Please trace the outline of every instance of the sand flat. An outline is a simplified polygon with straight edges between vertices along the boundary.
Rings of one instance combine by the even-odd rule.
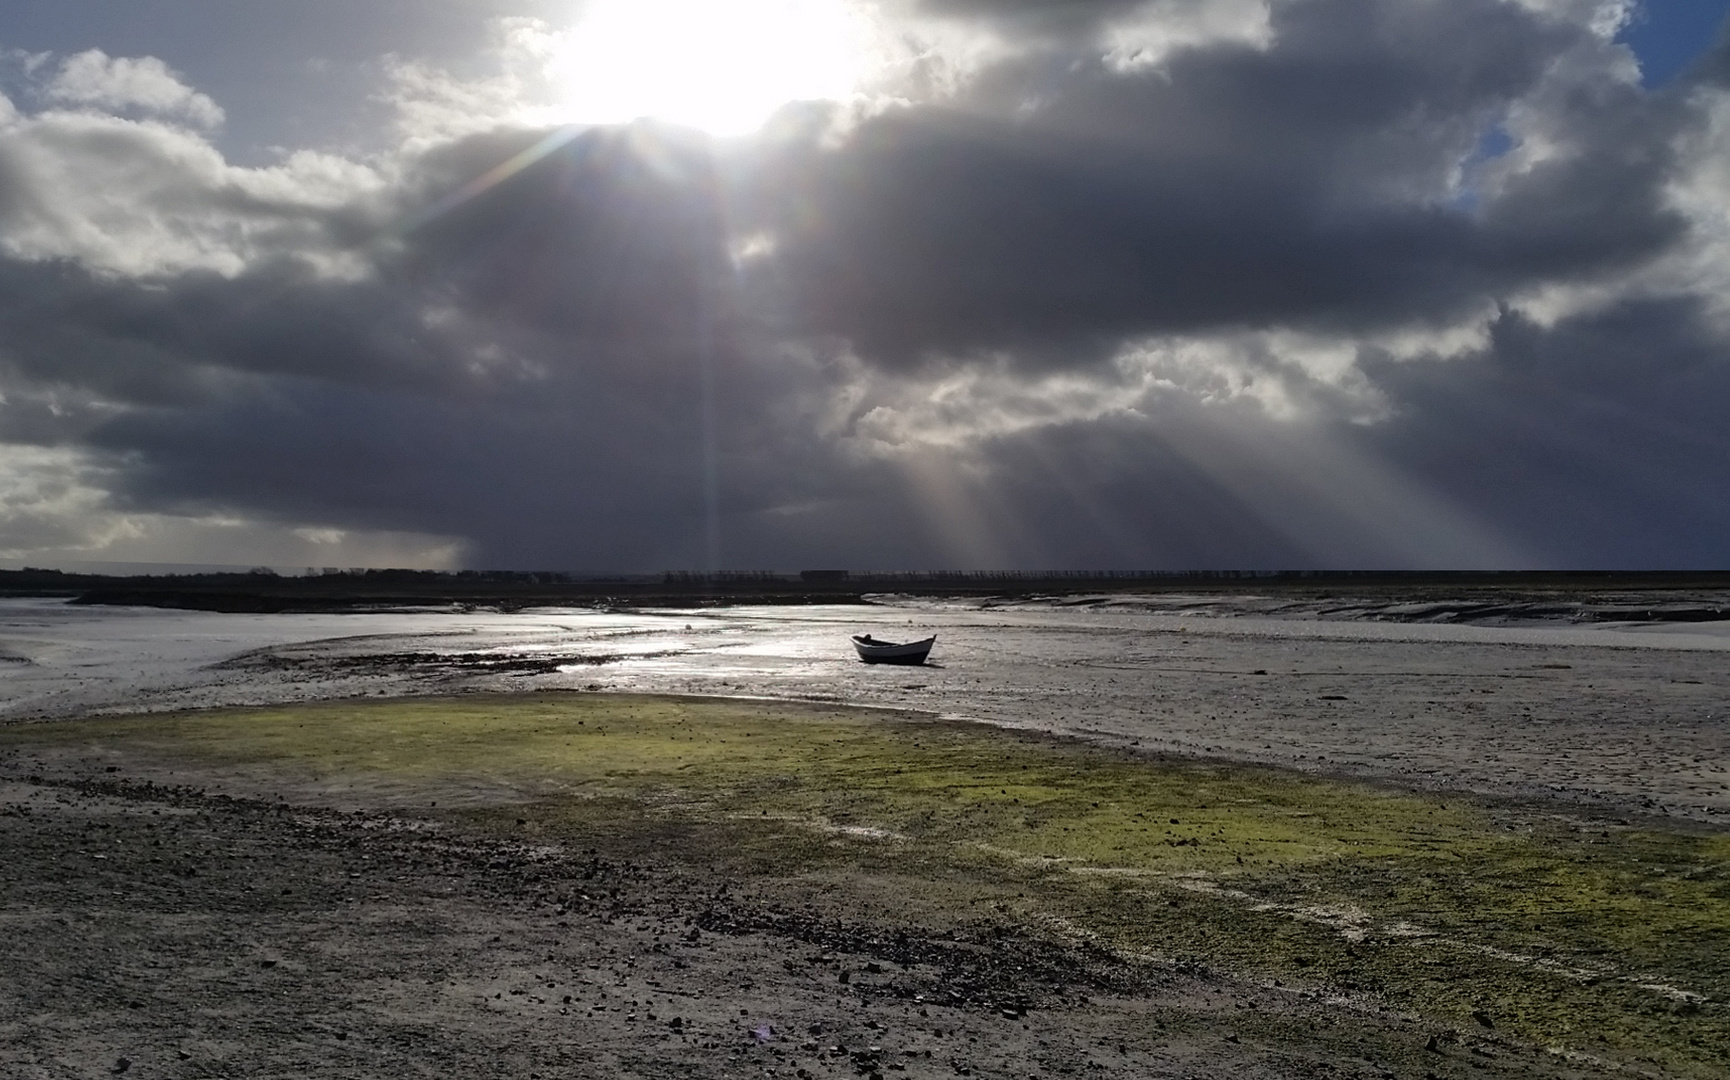
[[[21,1077],[132,1071],[167,1076],[451,1072],[479,1076],[991,1076],[1573,1076],[1630,1068],[1644,1075],[1713,1077],[1725,1051],[1725,833],[1562,806],[1416,792],[1280,769],[1171,757],[899,711],[734,699],[553,692],[361,700],[7,725],[0,740],[0,922],[8,932],[0,1069]]]
[[[375,695],[570,688],[802,699],[907,708],[1154,749],[1491,793],[1551,796],[1711,822],[1730,814],[1730,637],[1723,624],[1482,626],[1226,614],[1174,614],[1068,604],[993,606],[904,600],[877,605],[609,612],[541,610],[515,614],[438,612],[262,616],[92,608],[37,601],[0,601],[0,650],[13,657],[0,672],[0,717],[14,719]],[[867,629],[881,637],[936,631],[933,666],[910,669],[861,666],[847,649],[846,634]]]

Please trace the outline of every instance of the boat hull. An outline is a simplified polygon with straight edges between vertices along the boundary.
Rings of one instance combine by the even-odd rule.
[[[920,641],[902,644],[879,642],[866,643],[855,636],[853,642],[860,660],[865,663],[873,663],[907,665],[920,665],[925,663],[936,640],[933,636]]]

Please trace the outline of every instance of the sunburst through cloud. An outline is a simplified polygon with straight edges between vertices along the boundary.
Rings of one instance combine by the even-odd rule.
[[[779,108],[796,101],[843,101],[860,90],[882,65],[879,27],[872,9],[842,0],[741,0],[715,4],[704,0],[592,0],[553,50],[550,69],[564,98],[553,107],[570,122],[607,124],[647,117],[696,128],[717,136],[738,136],[756,130]]]
[[[429,564],[642,568],[996,562],[1009,566],[1692,566],[1715,561],[1729,526],[1718,407],[1725,383],[1725,56],[1691,6],[1522,0],[1095,0],[997,5],[966,0],[494,0],[415,11],[390,5],[296,21],[276,9],[196,20],[27,3],[0,18],[0,277],[10,298],[0,356],[0,442],[11,448],[0,550],[15,560],[128,560],[171,534],[206,558],[245,563],[260,534],[313,565],[419,549]],[[1368,528],[1352,474],[1382,477]],[[1357,463],[1332,475],[1293,475],[1297,461]]]

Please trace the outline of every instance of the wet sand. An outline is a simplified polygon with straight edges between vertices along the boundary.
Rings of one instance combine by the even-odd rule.
[[[741,608],[644,612],[417,613],[259,616],[83,608],[33,601],[0,601],[0,680],[0,720],[363,696],[561,688],[782,698],[910,708],[1008,726],[1068,733],[1141,748],[1493,794],[1551,797],[1711,823],[1730,811],[1730,623],[1483,626],[1236,614],[1168,614],[1124,605],[890,602],[874,606]],[[916,668],[865,666],[853,659],[845,638],[864,629],[884,638],[938,633],[932,665]]]
[[[1538,805],[1485,807],[1258,770],[1184,764],[910,714],[683,698],[553,694],[449,698],[12,726],[0,742],[0,970],[0,1073],[18,1077],[402,1075],[573,1077],[1283,1077],[1712,1076],[1723,1042],[1721,915],[1721,843]],[[1524,897],[1573,880],[1602,917],[1570,928],[1527,915]],[[838,813],[867,814],[867,789],[904,808],[891,828],[834,828]],[[1393,895],[1416,873],[1435,879],[1413,912]],[[1616,915],[1631,901],[1666,929],[1645,946],[1647,920]],[[1451,835],[1452,881],[1426,852]],[[1619,886],[1634,857],[1650,888]],[[712,767],[685,772],[691,752]]]
[[[1482,1024],[1411,1014],[1345,982],[1291,981],[1118,954],[1066,925],[1013,918],[1014,891],[982,907],[866,877],[761,876],[674,849],[654,830],[535,842],[430,814],[430,794],[292,784],[277,772],[227,770],[76,744],[20,750],[0,762],[0,927],[9,940],[0,981],[0,1072],[15,1076],[452,1075],[501,1077],[1296,1076],[1671,1075],[1653,1061],[1545,1048]],[[646,691],[875,705],[1079,736],[1102,744],[1523,799],[1548,821],[1552,806],[1580,802],[1594,829],[1664,819],[1714,832],[1730,809],[1726,708],[1730,638],[1721,626],[1481,626],[1137,609],[1132,605],[940,604],[666,611],[241,616],[0,601],[0,721],[22,727],[35,720],[248,704],[520,690]],[[937,631],[940,644],[927,668],[864,667],[846,651],[846,635],[863,629],[885,638]],[[1650,990],[1659,1023],[1715,1025],[1720,1004]],[[469,792],[473,806],[508,809],[525,796],[506,785]]]
[[[1484,1030],[1457,1030],[1366,1003],[1163,965],[1129,964],[1099,949],[975,916],[963,924],[905,899],[889,910],[873,895],[802,894],[778,881],[748,881],[630,853],[565,850],[415,829],[400,815],[351,813],[72,779],[0,789],[1,927],[9,940],[0,987],[0,1073],[17,1078],[403,1076],[556,1078],[905,1077],[1570,1077],[1596,1076],[1607,1063],[1589,1055],[1561,1055]]]

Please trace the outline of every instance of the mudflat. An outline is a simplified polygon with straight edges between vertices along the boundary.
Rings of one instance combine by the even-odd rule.
[[[261,616],[69,606],[60,602],[0,600],[0,721],[355,697],[575,689],[792,699],[892,707],[1155,750],[1381,779],[1416,787],[1568,800],[1708,822],[1730,822],[1730,622],[1614,622],[1600,617],[1629,614],[1625,595],[1586,622],[1533,617],[1508,625],[1510,602],[1491,606],[1491,624],[1452,622],[1455,604],[1431,621],[1431,609],[1335,596],[1325,608],[1260,598],[1114,596],[1011,603],[887,597],[872,605],[646,610],[431,611]],[[891,640],[937,633],[933,664],[912,670],[858,664],[847,636],[866,631]]]
[[[1730,836],[1713,826],[1612,806],[1414,788],[1383,777],[1320,773],[945,720],[918,711],[613,693],[555,692],[323,703],[16,724],[0,730],[0,890],[7,943],[0,989],[0,1071],[16,1076],[445,1075],[504,1076],[1250,1076],[1721,1075],[1730,1056]]]

